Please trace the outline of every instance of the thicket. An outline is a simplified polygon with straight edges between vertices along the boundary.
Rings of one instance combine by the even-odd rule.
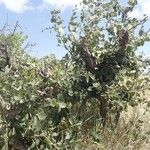
[[[51,11],[51,28],[56,34],[58,44],[64,47],[69,52],[60,60],[56,59],[54,55],[50,55],[40,59],[28,55],[22,47],[27,37],[20,32],[17,32],[17,23],[14,29],[8,26],[4,26],[0,31],[0,149],[5,150],[16,149],[14,150],[39,149],[43,150],[50,149],[85,149],[81,143],[88,138],[97,143],[103,142],[104,129],[108,129],[115,134],[119,121],[121,113],[127,110],[128,107],[134,107],[141,103],[150,104],[143,96],[149,87],[149,76],[146,75],[146,70],[149,65],[149,60],[144,58],[136,53],[137,49],[150,39],[149,31],[144,31],[144,25],[148,18],[145,16],[141,19],[132,18],[128,15],[134,8],[137,4],[136,0],[128,0],[128,6],[123,8],[117,0],[113,0],[109,2],[104,2],[100,0],[83,0],[80,11],[75,5],[67,27],[65,27],[61,18],[59,9]],[[129,140],[123,144],[128,144],[128,142],[137,140],[139,129],[129,133]],[[143,120],[138,120],[141,124]]]

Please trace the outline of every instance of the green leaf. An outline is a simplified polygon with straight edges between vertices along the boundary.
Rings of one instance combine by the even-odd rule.
[[[66,140],[70,140],[72,135],[71,132],[67,131],[66,130],[66,134],[65,138]]]
[[[23,98],[22,97],[18,95],[19,96],[14,96],[14,100],[19,101]]]
[[[94,83],[93,86],[94,87],[96,88],[99,87],[99,83]]]
[[[40,143],[40,140],[38,139],[36,139],[35,143],[37,147]]]
[[[66,103],[62,102],[59,102],[59,107],[62,108],[66,108]]]
[[[47,116],[44,112],[45,111],[41,111],[37,113],[38,118],[40,119],[38,120],[45,120]]]
[[[52,99],[50,103],[50,106],[55,107],[59,107],[59,104],[57,100],[56,99]]]
[[[128,4],[132,6],[134,6],[138,4],[137,0],[128,0]]]

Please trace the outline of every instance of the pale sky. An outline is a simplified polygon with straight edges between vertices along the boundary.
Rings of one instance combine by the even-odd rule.
[[[20,24],[24,32],[24,33],[28,35],[28,41],[32,42],[33,43],[37,43],[36,47],[31,50],[33,50],[32,54],[39,57],[42,57],[50,53],[55,53],[58,58],[62,57],[65,53],[64,49],[62,48],[58,48],[57,46],[57,42],[53,34],[52,35],[47,31],[42,32],[42,30],[50,25],[50,10],[54,9],[55,8],[63,8],[63,13],[62,15],[64,20],[68,20],[66,19],[69,18],[71,7],[76,4],[78,4],[83,0],[0,0],[0,27],[8,20],[9,25],[10,24],[15,24],[16,21],[19,21]],[[139,18],[144,14],[148,15],[150,19],[150,0],[138,0],[139,4],[131,15],[132,16]],[[142,48],[146,53],[146,54],[150,56],[150,51],[149,49],[150,45],[146,45]],[[127,0],[120,0],[123,4],[127,2]],[[147,27],[149,27],[150,22],[150,20],[148,25],[147,23]]]

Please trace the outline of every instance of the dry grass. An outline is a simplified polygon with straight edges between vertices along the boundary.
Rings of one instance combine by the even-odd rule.
[[[150,148],[150,110],[147,110],[146,112],[146,107],[143,103],[143,105],[140,105],[133,108],[129,106],[127,112],[123,112],[121,115],[121,117],[117,127],[114,131],[111,130],[106,128],[102,131],[104,132],[99,133],[100,141],[97,142],[90,137],[84,136],[83,135],[82,145],[80,142],[80,149],[83,150],[149,150]]]

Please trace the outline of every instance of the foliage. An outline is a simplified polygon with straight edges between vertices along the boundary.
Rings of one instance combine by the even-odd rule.
[[[148,31],[144,31],[144,24],[147,20],[147,16],[145,16],[140,20],[133,18],[128,17],[128,13],[131,12],[136,5],[138,1],[129,1],[127,8],[122,8],[122,7],[117,0],[113,0],[109,2],[105,2],[97,0],[93,1],[88,0],[84,0],[81,6],[82,8],[80,12],[77,9],[77,5],[74,9],[67,28],[63,26],[63,22],[59,14],[59,11],[55,10],[51,13],[52,17],[51,21],[53,24],[52,30],[53,28],[56,33],[58,43],[63,45],[68,51],[69,62],[73,67],[72,71],[76,76],[71,77],[70,79],[72,83],[71,88],[74,90],[72,91],[74,98],[78,101],[82,101],[83,106],[90,99],[95,98],[99,101],[100,105],[100,113],[102,118],[105,122],[107,118],[108,111],[111,110],[116,112],[116,118],[118,121],[120,112],[126,108],[127,104],[132,105],[137,105],[140,100],[139,95],[136,94],[138,89],[142,89],[143,86],[139,78],[147,64],[141,57],[136,55],[136,51],[138,47],[143,45],[145,42],[150,40],[149,33]],[[64,33],[60,32],[64,29]],[[76,97],[75,93],[78,93]]]
[[[56,10],[51,12],[52,29],[56,32],[56,36],[58,40],[58,44],[64,46],[68,52],[64,58],[57,60],[54,55],[47,56],[41,59],[34,58],[26,54],[22,46],[26,38],[22,33],[16,32],[16,28],[7,32],[3,31],[0,35],[0,80],[1,78],[0,87],[0,122],[0,147],[2,150],[9,149],[17,149],[21,150],[32,149],[78,149],[81,138],[86,133],[97,142],[100,142],[98,135],[107,127],[113,131],[115,130],[119,120],[121,112],[125,111],[129,105],[133,107],[142,102],[146,102],[138,91],[144,92],[148,87],[149,78],[142,73],[148,65],[149,61],[145,61],[142,57],[136,55],[136,49],[150,39],[149,32],[144,30],[144,24],[147,20],[146,16],[141,20],[134,18],[130,18],[127,14],[132,11],[136,4],[135,0],[129,0],[128,5],[124,10],[117,0],[113,0],[109,2],[105,2],[98,0],[83,0],[80,11],[75,7],[69,22],[68,27],[64,27],[63,22],[60,16],[60,11]],[[95,129],[97,125],[100,127],[98,131]]]

